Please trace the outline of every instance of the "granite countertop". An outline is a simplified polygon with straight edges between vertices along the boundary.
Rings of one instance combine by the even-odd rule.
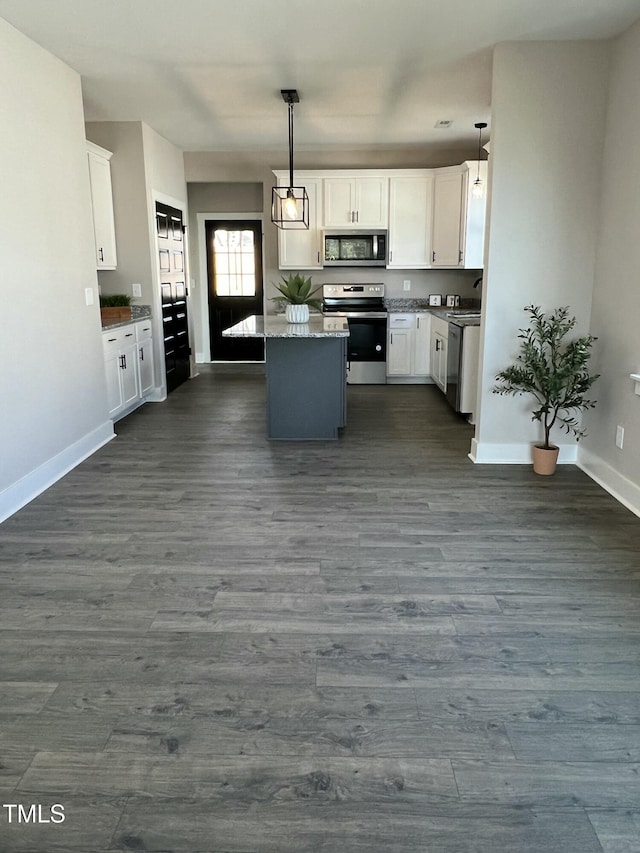
[[[139,305],[135,306],[131,306],[132,314],[131,319],[108,321],[102,323],[102,330],[106,330],[123,327],[151,317],[151,307],[147,305]]]
[[[334,337],[349,337],[348,320],[343,317],[324,317],[319,314],[311,314],[308,323],[300,324],[289,324],[283,315],[253,315],[223,331],[224,337],[280,338],[311,338]]]
[[[469,311],[474,310],[480,311],[480,307],[477,300],[471,299],[461,299],[461,305],[454,309],[449,306],[430,306],[428,303],[428,298],[418,298],[414,299],[406,298],[385,298],[384,302],[388,312],[412,313],[424,311],[438,315],[454,310],[465,310]]]

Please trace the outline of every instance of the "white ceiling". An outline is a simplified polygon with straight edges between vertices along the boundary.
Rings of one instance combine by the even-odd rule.
[[[478,138],[473,123],[490,119],[491,47],[502,40],[612,38],[640,17],[640,0],[353,0],[92,0],[0,0],[0,16],[81,73],[87,121],[142,120],[185,151],[286,148],[287,110],[279,89],[296,87],[302,100],[295,108],[295,147],[470,145]],[[454,120],[449,131],[433,128],[439,119]]]

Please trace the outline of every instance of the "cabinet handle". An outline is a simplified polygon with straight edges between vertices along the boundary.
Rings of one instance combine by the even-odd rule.
[[[99,259],[102,263],[104,260],[104,253],[102,248],[99,248],[98,253]]]
[[[122,370],[126,369],[126,355],[122,354],[121,356],[120,354],[120,366]]]
[[[125,337],[129,337],[133,336],[133,333],[127,333],[126,332]]]
[[[390,251],[389,256],[390,263],[392,261],[393,257],[393,251]]]
[[[320,262],[320,252],[318,251],[317,256],[317,260],[319,264]]]
[[[114,342],[118,339],[116,338],[111,338],[106,340],[108,340],[108,342]]]
[[[144,348],[142,347],[140,347],[140,361],[144,361]]]
[[[434,263],[436,259],[436,255],[435,251],[432,251],[432,263]]]
[[[435,343],[435,347],[436,351],[439,351],[440,349],[440,340],[438,339],[436,339]]]
[[[459,250],[459,263],[461,263],[463,259],[463,254],[462,250]]]
[[[356,223],[359,222],[359,211],[355,211],[355,219]]]
[[[420,319],[419,315],[416,319],[417,327],[419,330],[420,326]]]

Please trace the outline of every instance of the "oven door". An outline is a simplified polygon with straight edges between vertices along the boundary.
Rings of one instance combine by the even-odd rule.
[[[386,384],[386,359],[387,317],[348,317],[349,335],[347,344],[348,360],[348,376],[347,380],[349,384]]]

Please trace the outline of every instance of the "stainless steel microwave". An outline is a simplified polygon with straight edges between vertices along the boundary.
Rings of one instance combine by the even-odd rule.
[[[388,242],[386,230],[358,230],[342,231],[328,230],[323,233],[323,264],[326,268],[330,266],[343,267],[363,266],[367,267],[380,266],[385,267],[387,263],[387,250]]]

